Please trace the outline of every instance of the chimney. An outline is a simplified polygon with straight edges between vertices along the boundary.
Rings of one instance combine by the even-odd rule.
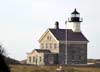
[[[59,29],[59,22],[57,20],[55,23],[55,29]]]

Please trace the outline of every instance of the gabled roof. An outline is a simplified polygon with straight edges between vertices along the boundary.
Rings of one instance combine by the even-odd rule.
[[[50,50],[38,49],[34,49],[38,52],[48,53],[52,53],[51,52]]]
[[[44,33],[39,39],[39,42],[41,42],[44,37],[45,37],[47,33],[51,33],[50,34],[56,41],[59,41],[55,38],[57,37],[54,37],[54,36],[48,28]]]
[[[57,40],[60,40],[65,41],[66,39],[66,33],[67,33],[66,29],[49,29],[54,36],[55,36]]]
[[[30,54],[29,55],[35,52],[35,51],[39,53],[51,53],[51,51],[50,50],[42,49],[35,49],[31,52],[26,54]]]
[[[74,32],[70,29],[49,29],[53,35],[58,39],[56,40],[67,41],[88,41],[86,37],[81,33],[83,32]]]

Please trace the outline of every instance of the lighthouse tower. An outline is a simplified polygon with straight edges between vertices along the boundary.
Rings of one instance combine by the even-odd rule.
[[[82,18],[80,18],[80,14],[81,13],[77,12],[76,8],[71,14],[71,16],[72,17],[68,18],[68,22],[67,27],[68,29],[72,29],[73,32],[81,32],[80,25],[81,21],[82,23]]]

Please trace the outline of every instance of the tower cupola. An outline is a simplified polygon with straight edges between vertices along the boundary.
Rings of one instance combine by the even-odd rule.
[[[68,18],[68,22],[67,27],[68,29],[72,29],[73,32],[80,32],[81,30],[80,25],[83,20],[84,19],[80,18],[80,14],[81,13],[77,12],[76,8],[71,14],[71,16],[72,17]]]
[[[82,22],[82,18],[80,18],[80,14],[81,13],[77,12],[76,8],[71,14],[71,18],[68,18],[68,21],[71,22]]]

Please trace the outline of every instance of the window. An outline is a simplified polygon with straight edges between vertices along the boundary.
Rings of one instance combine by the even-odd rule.
[[[33,55],[33,62],[35,62],[35,57]]]
[[[84,50],[81,49],[80,52],[82,55],[84,52]]]
[[[51,40],[51,36],[49,36],[48,35],[47,40]]]
[[[42,61],[42,57],[40,55],[40,61]]]
[[[82,56],[79,56],[80,61],[82,58]]]
[[[42,42],[41,46],[42,50],[44,48],[44,44]]]
[[[72,56],[72,60],[74,60],[74,56]]]
[[[46,49],[48,49],[48,44],[46,42]]]
[[[51,40],[52,39],[50,35],[49,40]]]
[[[54,47],[55,48],[57,48],[57,44],[55,42]]]
[[[31,57],[29,57],[29,62],[31,62]]]
[[[50,43],[50,48],[52,48],[52,43]]]
[[[74,54],[75,54],[75,50],[70,51]]]
[[[48,35],[47,40],[49,40],[49,36]]]

